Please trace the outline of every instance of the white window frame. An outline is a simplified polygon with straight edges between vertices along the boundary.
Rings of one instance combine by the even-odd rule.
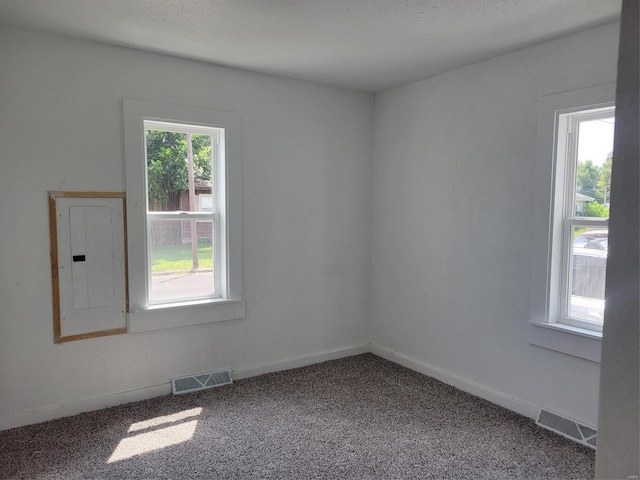
[[[615,101],[615,83],[544,96],[539,100],[534,188],[534,215],[532,225],[532,243],[529,328],[528,341],[532,344],[596,362],[600,362],[601,332],[567,318],[561,307],[567,297],[571,242],[568,230],[573,220],[566,215],[570,207],[564,199],[573,195],[567,195],[567,183],[571,183],[572,164],[569,169],[566,162],[576,161],[556,152],[567,152],[567,137],[558,134],[567,113],[613,106]],[[603,221],[579,219],[575,221],[581,225]]]
[[[585,227],[599,229],[608,228],[608,218],[581,217],[576,215],[575,208],[576,179],[578,142],[578,130],[580,122],[608,118],[615,113],[615,105],[609,102],[606,106],[601,105],[556,112],[557,135],[555,168],[557,177],[555,199],[558,204],[558,208],[562,205],[562,213],[553,212],[562,219],[552,221],[553,226],[558,224],[561,232],[555,231],[559,240],[552,240],[553,248],[561,248],[562,260],[559,274],[561,287],[557,305],[550,305],[550,320],[557,318],[558,323],[568,325],[587,330],[602,332],[602,325],[570,316],[569,309],[571,298],[571,274],[573,267],[573,228]]]
[[[240,119],[237,113],[203,108],[136,100],[124,98],[123,105],[127,202],[128,267],[130,308],[128,331],[135,332],[221,321],[245,317],[245,306],[242,294],[242,249]],[[210,298],[186,299],[173,302],[152,304],[149,300],[150,274],[150,260],[147,244],[148,228],[146,168],[146,140],[145,131],[150,126],[169,126],[171,131],[185,130],[189,133],[203,133],[201,127],[224,129],[225,134],[221,138],[221,155],[213,173],[217,178],[220,195],[214,208],[219,232],[215,260],[219,267],[216,292]],[[179,214],[181,218],[212,217],[211,212],[186,212]],[[175,217],[177,213],[153,213],[152,216],[168,216]]]
[[[195,300],[222,298],[220,281],[222,270],[226,271],[226,258],[221,254],[226,245],[226,225],[220,222],[219,208],[224,207],[221,194],[225,191],[224,179],[225,175],[224,168],[226,155],[224,129],[200,126],[180,124],[143,119],[144,132],[151,130],[197,135],[206,135],[212,137],[212,192],[213,207],[212,211],[167,212],[157,211],[152,212],[148,210],[148,196],[144,198],[147,202],[147,239],[151,238],[152,220],[197,220],[212,221],[213,266],[212,273],[214,289],[209,295],[204,296],[184,297],[176,300],[152,301],[151,296],[152,273],[151,268],[151,249],[147,247],[147,290],[148,306],[187,302]],[[148,190],[148,178],[145,174],[145,190]],[[146,144],[145,140],[145,160],[147,159]]]

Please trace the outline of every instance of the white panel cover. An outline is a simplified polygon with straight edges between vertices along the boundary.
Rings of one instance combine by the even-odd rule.
[[[126,327],[126,304],[124,252],[123,201],[119,198],[58,198],[56,202],[59,279],[61,315],[61,336],[67,336]]]

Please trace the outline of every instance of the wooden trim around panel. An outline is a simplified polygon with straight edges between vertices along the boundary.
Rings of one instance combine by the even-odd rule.
[[[52,191],[48,193],[50,198],[122,198],[123,200],[126,198],[126,194],[123,192],[86,192],[64,191]]]
[[[62,336],[60,312],[60,290],[58,270],[57,228],[56,205],[56,198],[121,198],[123,203],[124,254],[125,270],[125,303],[126,312],[129,313],[128,263],[126,195],[124,192],[84,192],[62,191],[52,191],[48,192],[49,203],[50,239],[50,248],[52,283],[53,311],[54,343],[58,344],[70,341],[128,333],[127,327],[119,329],[106,330],[66,336]]]
[[[51,264],[52,286],[53,310],[54,342],[59,343],[61,336],[60,309],[60,300],[58,266],[57,233],[56,204],[55,196],[50,191],[49,196],[49,210],[50,232],[50,250]]]
[[[127,327],[119,329],[107,330],[100,331],[81,334],[71,335],[63,337],[62,336],[58,337],[56,343],[61,343],[78,340],[112,335],[123,334],[128,333]]]

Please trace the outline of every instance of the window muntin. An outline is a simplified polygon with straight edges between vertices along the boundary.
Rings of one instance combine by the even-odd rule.
[[[556,201],[562,201],[561,242],[556,242],[557,248],[561,248],[560,289],[557,322],[594,331],[602,331],[604,308],[604,292],[608,243],[608,199],[613,147],[614,106],[607,106],[568,112],[558,112],[558,123],[556,161],[557,175],[561,181],[557,182]]]
[[[151,120],[144,120],[145,150],[145,174],[146,196],[148,305],[217,298],[221,297],[220,288],[220,194],[224,190],[223,173],[220,166],[223,161],[224,128],[208,127]],[[202,209],[201,197],[206,199]]]

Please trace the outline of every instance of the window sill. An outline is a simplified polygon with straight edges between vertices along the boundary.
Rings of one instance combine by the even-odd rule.
[[[530,322],[528,332],[528,343],[537,346],[556,351],[598,363],[600,363],[601,343],[602,333],[567,325],[555,323],[544,323]]]
[[[128,315],[129,322],[128,329],[129,333],[136,333],[156,330],[224,321],[245,318],[245,301],[241,299],[214,299],[212,300],[196,301],[157,305],[144,309],[135,310]]]

